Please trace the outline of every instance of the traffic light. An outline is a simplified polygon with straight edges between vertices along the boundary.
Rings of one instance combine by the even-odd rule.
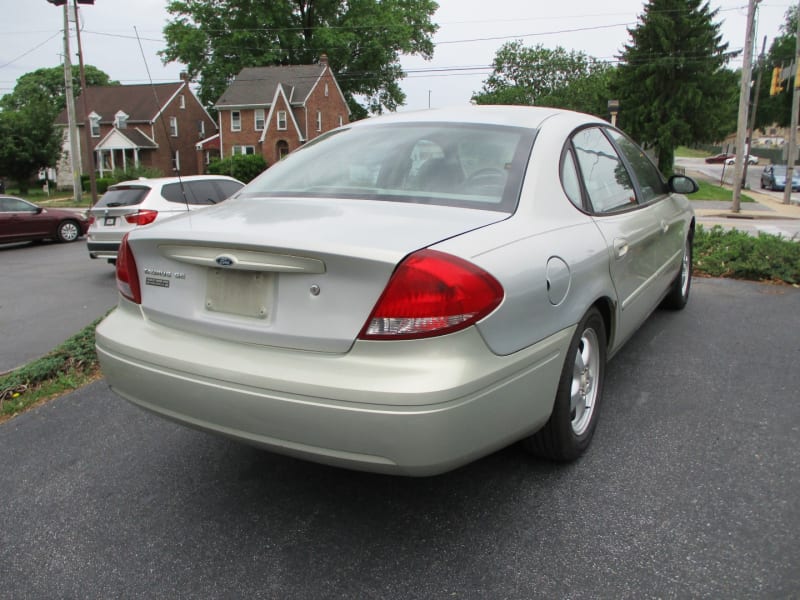
[[[780,85],[781,67],[775,67],[773,70],[771,83],[770,90],[770,96],[774,96],[782,92],[784,88]]]

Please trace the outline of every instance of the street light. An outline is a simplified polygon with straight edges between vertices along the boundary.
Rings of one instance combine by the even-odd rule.
[[[616,126],[616,118],[620,108],[620,104],[619,100],[609,100],[607,105],[611,118],[611,122],[612,126]]]

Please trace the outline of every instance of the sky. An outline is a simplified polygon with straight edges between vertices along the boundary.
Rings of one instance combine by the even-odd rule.
[[[433,60],[426,61],[418,57],[404,57],[401,62],[407,74],[401,85],[407,96],[405,110],[467,104],[473,93],[479,91],[491,71],[491,64],[496,52],[503,43],[521,38],[524,44],[581,51],[598,59],[615,61],[629,39],[627,28],[635,26],[644,8],[643,0],[559,0],[438,0],[439,8],[432,19],[440,27],[434,37],[435,49]],[[84,63],[96,66],[123,84],[178,81],[182,66],[176,63],[163,65],[157,53],[164,48],[163,27],[170,17],[166,10],[167,0],[95,0],[95,5],[80,5]],[[63,51],[63,10],[43,0],[0,0],[0,14],[5,15],[0,24],[0,95],[11,92],[19,76],[37,69],[61,65]],[[731,50],[743,48],[746,32],[747,0],[710,0],[711,9],[719,9],[716,21],[720,23],[723,38]],[[787,9],[795,3],[787,0],[760,0],[756,36],[756,52],[760,51],[763,39],[767,36],[767,48],[779,33]],[[73,32],[71,39],[73,63],[77,65],[77,43]],[[733,68],[742,66],[740,57],[728,65]]]

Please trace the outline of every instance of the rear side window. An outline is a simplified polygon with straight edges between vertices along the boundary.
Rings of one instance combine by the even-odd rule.
[[[599,128],[591,127],[577,132],[573,137],[573,145],[580,171],[594,211],[600,213],[612,212],[629,208],[636,205],[636,194],[629,174],[623,162],[611,143]]]
[[[667,187],[659,171],[643,151],[619,131],[607,130],[610,135],[628,162],[639,184],[641,194],[640,203],[646,203],[666,193]]]
[[[96,207],[107,207],[109,208],[134,206],[140,204],[151,189],[147,187],[137,186],[116,186],[108,189],[106,193],[98,200]]]

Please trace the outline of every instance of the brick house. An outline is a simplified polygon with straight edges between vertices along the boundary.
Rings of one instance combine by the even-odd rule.
[[[79,97],[76,101],[79,139],[84,173],[88,172],[89,156],[91,151],[98,176],[102,176],[112,170],[145,167],[158,169],[165,175],[170,175],[179,170],[182,175],[201,174],[204,170],[202,157],[197,150],[198,143],[217,134],[216,124],[189,87],[188,77],[183,73],[180,82],[159,84],[104,86],[89,87],[85,90],[92,143],[90,151],[85,146],[83,110],[83,100]],[[64,127],[64,152],[58,168],[58,183],[70,187],[73,182],[68,154],[69,148],[67,114],[65,109],[56,119],[56,124]]]
[[[222,157],[237,154],[261,154],[268,164],[273,164],[287,154],[322,133],[349,122],[349,108],[334,76],[328,65],[327,56],[323,54],[318,64],[245,68],[240,72],[215,105],[219,115],[219,144]]]

